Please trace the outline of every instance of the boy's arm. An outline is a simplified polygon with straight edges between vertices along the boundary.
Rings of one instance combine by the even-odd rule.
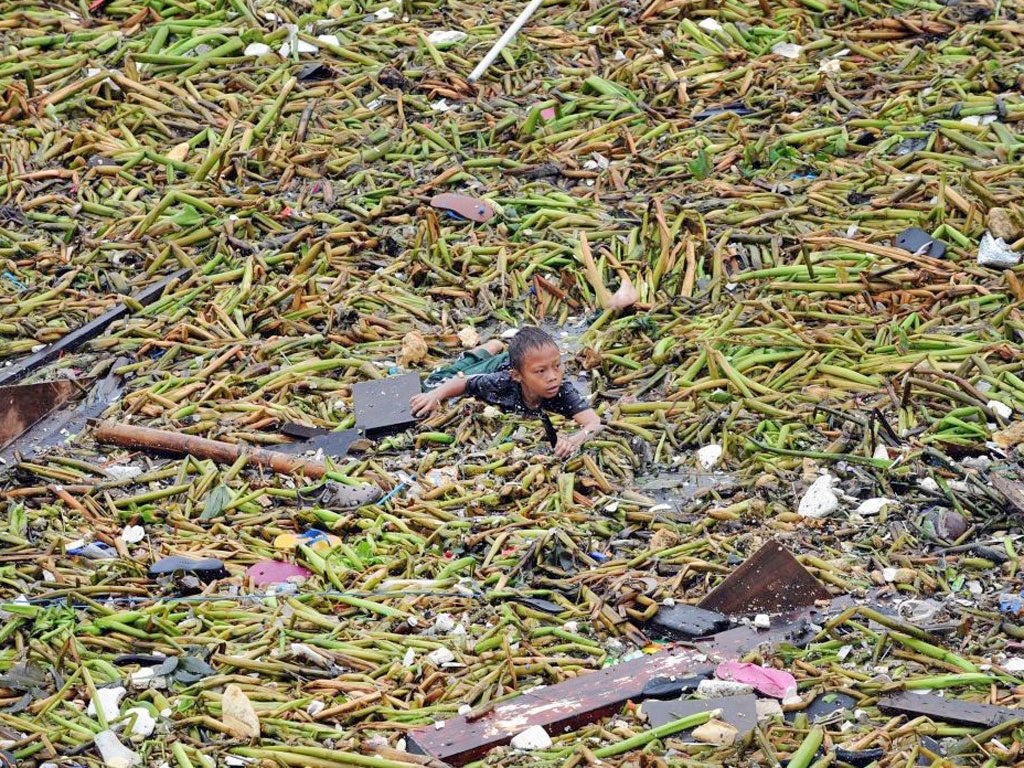
[[[589,437],[604,428],[600,418],[594,409],[589,408],[576,414],[571,418],[582,428],[572,435],[560,437],[555,447],[555,455],[560,458],[566,458],[576,452]]]
[[[415,395],[409,400],[413,416],[420,417],[428,415],[439,407],[440,401],[453,397],[459,397],[465,393],[468,379],[460,373],[432,391]]]

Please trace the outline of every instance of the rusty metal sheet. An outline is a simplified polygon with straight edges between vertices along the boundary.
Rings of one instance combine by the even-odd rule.
[[[125,357],[120,357],[113,361],[110,370],[106,376],[95,383],[84,399],[75,406],[55,409],[28,429],[22,436],[0,449],[0,464],[11,466],[18,457],[30,458],[51,447],[62,443],[81,433],[87,425],[88,419],[97,417],[121,396],[122,386],[120,377],[114,372],[121,366],[131,361]],[[77,379],[80,385],[88,379]]]
[[[51,412],[64,404],[77,392],[81,390],[83,382],[65,379],[31,384],[0,387],[0,447],[7,445]]]
[[[791,553],[774,540],[767,543],[754,553],[697,605],[702,608],[729,614],[748,614],[785,612],[812,605],[819,600],[826,600],[831,596],[820,582],[807,572]]]

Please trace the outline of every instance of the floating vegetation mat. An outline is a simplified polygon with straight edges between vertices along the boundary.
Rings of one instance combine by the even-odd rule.
[[[515,696],[659,652],[673,640],[651,623],[667,606],[697,603],[769,539],[781,542],[832,595],[853,601],[812,623],[808,640],[749,649],[741,659],[793,674],[798,690],[735,741],[647,721],[637,698],[579,720],[522,749],[501,744],[472,758],[495,765],[1007,766],[1021,763],[1024,625],[1019,568],[1024,387],[1022,150],[1024,6],[1007,0],[545,1],[478,82],[468,76],[524,7],[515,3],[216,0],[0,1],[0,357],[8,370],[118,306],[124,315],[34,376],[116,381],[119,393],[96,412],[109,422],[231,444],[229,460],[110,446],[83,423],[41,451],[27,437],[5,469],[0,500],[0,748],[16,766],[394,766],[443,764],[406,751],[418,732]],[[356,426],[353,385],[404,371],[426,372],[526,323],[549,329],[606,427],[564,462],[552,456],[540,422],[458,399],[408,430],[358,439],[344,457],[307,456],[317,472],[279,472],[253,457],[288,442],[287,423],[339,432]],[[906,690],[939,693],[950,708],[982,703],[1005,714],[990,721],[890,713],[878,701]],[[430,204],[446,191],[485,201],[495,216],[477,223]],[[637,301],[621,309],[606,299],[631,284]],[[293,566],[283,581],[264,577],[269,561]],[[154,301],[137,300],[140,290],[171,277]],[[159,569],[171,556],[218,562]]]

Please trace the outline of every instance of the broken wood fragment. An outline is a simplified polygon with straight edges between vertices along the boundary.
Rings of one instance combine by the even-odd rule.
[[[550,686],[534,689],[491,708],[484,706],[468,714],[447,720],[443,727],[429,726],[410,732],[408,739],[410,752],[427,754],[458,767],[483,756],[492,748],[509,743],[512,737],[531,725],[540,725],[551,733],[579,727],[614,712],[627,700],[644,698],[647,685],[659,678],[682,678],[711,675],[719,661],[737,658],[756,648],[765,649],[780,641],[802,646],[811,635],[806,632],[807,619],[820,618],[818,609],[808,609],[796,613],[766,631],[740,626],[696,642],[694,648],[676,648],[631,660]]]
[[[453,765],[460,766],[483,756],[492,748],[509,743],[516,734],[533,725],[540,725],[551,733],[577,728],[614,712],[626,701],[639,696],[645,683],[655,677],[685,676],[714,669],[704,659],[704,654],[688,649],[674,649],[625,662],[550,686],[534,689],[497,707],[470,723],[465,716],[454,717],[439,728],[433,725],[411,732],[408,737],[409,751],[415,754],[428,754]]]

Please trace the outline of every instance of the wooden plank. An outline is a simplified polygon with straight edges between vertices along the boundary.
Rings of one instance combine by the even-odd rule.
[[[40,351],[22,359],[16,364],[0,372],[0,385],[7,385],[15,383],[39,367],[56,359],[62,354],[73,350],[101,334],[114,322],[127,316],[131,311],[126,304],[121,303],[93,320]],[[162,294],[167,285],[185,276],[190,270],[182,269],[146,288],[133,296],[133,300],[142,305],[150,304]]]
[[[407,735],[408,750],[415,754],[427,754],[457,767],[480,758],[493,748],[506,744],[517,734],[533,725],[540,725],[552,735],[574,729],[616,712],[628,700],[640,700],[645,686],[655,678],[680,678],[712,674],[719,661],[739,658],[757,647],[766,651],[775,643],[786,642],[800,647],[816,633],[807,630],[808,621],[823,622],[826,615],[832,615],[837,605],[845,607],[846,599],[840,598],[828,607],[803,609],[776,621],[767,631],[739,626],[694,643],[694,648],[675,648],[622,663],[547,687],[536,688],[498,706],[478,719],[461,715],[446,722],[443,727],[427,726]]]
[[[953,724],[977,727],[988,728],[1016,719],[1024,720],[1024,709],[982,704],[942,697],[932,694],[918,694],[904,691],[881,699],[878,703],[878,708],[883,712],[889,714],[904,714],[911,718],[925,716],[931,719]]]
[[[474,721],[468,721],[464,715],[446,721],[442,727],[430,726],[411,732],[407,737],[408,750],[415,754],[427,754],[455,766],[460,766],[483,756],[492,748],[506,744],[517,734],[534,725],[542,726],[551,734],[575,729],[618,710],[629,699],[639,697],[645,684],[652,678],[706,674],[713,670],[703,653],[690,649],[677,648],[625,662],[547,687],[535,688],[512,700],[498,705],[489,713]]]
[[[829,593],[785,548],[773,540],[763,546],[743,563],[699,603],[699,607],[728,614],[749,614],[785,612],[812,605],[817,601],[829,599]]]

